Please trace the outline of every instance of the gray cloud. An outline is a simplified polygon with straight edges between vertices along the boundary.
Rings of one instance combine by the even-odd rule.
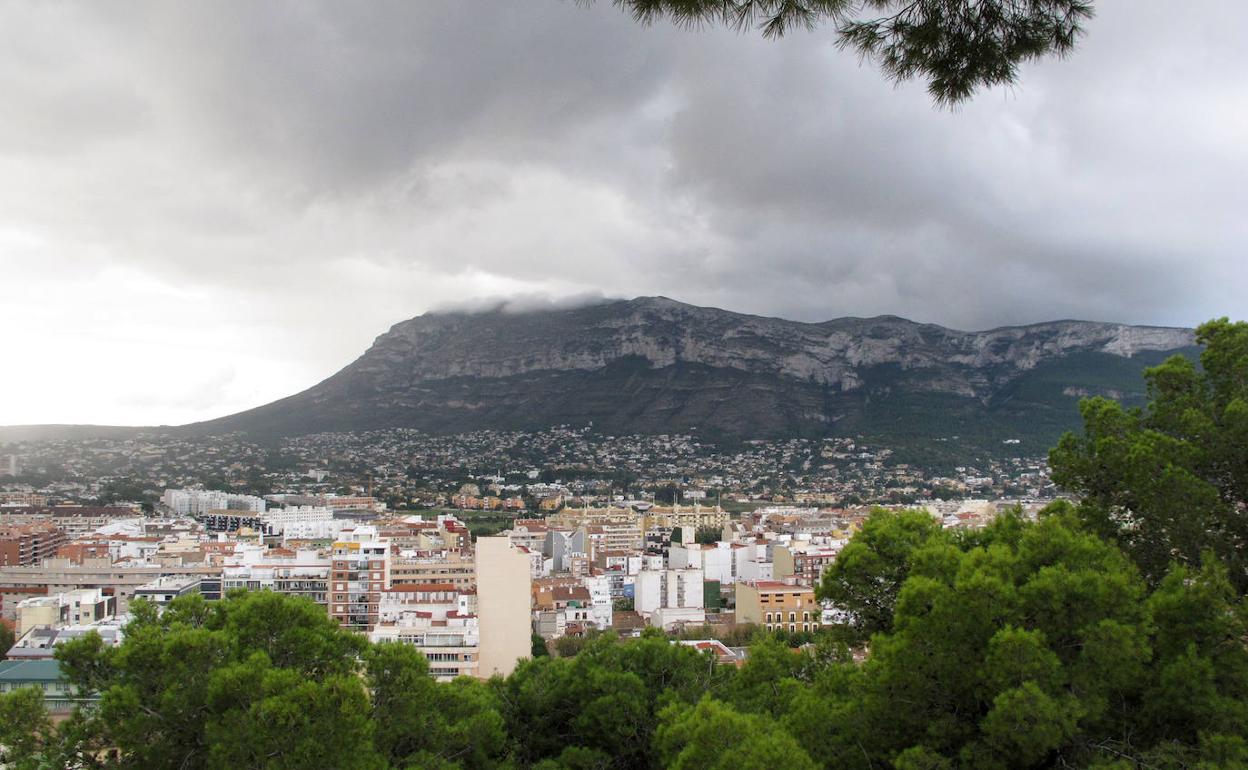
[[[984,93],[955,112],[934,110],[920,83],[894,86],[834,47],[826,29],[773,42],[725,31],[640,27],[605,1],[587,8],[559,0],[416,3],[254,3],[10,4],[0,10],[0,272],[0,323],[22,330],[15,353],[44,371],[89,366],[102,373],[89,394],[71,382],[30,387],[7,400],[0,421],[178,422],[254,405],[311,384],[346,363],[392,323],[431,308],[539,307],[546,303],[649,294],[804,320],[892,313],[969,329],[1068,317],[1189,325],[1214,315],[1246,316],[1248,121],[1248,59],[1239,40],[1248,9],[1224,0],[1198,14],[1177,15],[1161,0],[1101,4],[1087,40],[1073,58],[1030,65],[1016,90]]]

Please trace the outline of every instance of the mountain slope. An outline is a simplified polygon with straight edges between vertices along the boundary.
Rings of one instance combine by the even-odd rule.
[[[695,430],[724,439],[847,434],[921,442],[958,435],[988,446],[1015,437],[1039,451],[1077,420],[1076,403],[1080,395],[1105,394],[1136,402],[1143,397],[1142,369],[1194,344],[1192,330],[1067,321],[967,333],[893,317],[843,318],[814,325],[692,306],[661,297],[609,302],[574,309],[519,313],[429,313],[395,325],[355,362],[309,390],[259,408],[187,427],[196,432],[245,431],[259,436],[402,427],[449,433],[485,428],[534,429],[556,424],[587,424],[607,432],[666,432]]]

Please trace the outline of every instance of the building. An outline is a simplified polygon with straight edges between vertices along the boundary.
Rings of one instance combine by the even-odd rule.
[[[135,508],[120,506],[78,506],[67,505],[44,507],[19,507],[5,508],[4,512],[6,524],[42,523],[48,522],[71,538],[90,533],[101,527],[121,521],[141,519],[141,512]]]
[[[586,531],[582,528],[573,530],[548,528],[542,550],[543,555],[551,560],[551,572],[566,572],[571,570],[573,558],[586,556],[590,547],[588,541]]]
[[[0,457],[0,476],[16,477],[21,475],[21,468],[19,458],[16,454],[8,454]]]
[[[0,508],[19,507],[46,507],[48,503],[48,496],[31,491],[7,491],[5,492],[0,492]]]
[[[631,550],[641,551],[645,542],[645,522],[643,516],[628,506],[607,508],[566,508],[546,520],[548,527],[572,530],[584,528],[589,541],[586,553],[592,558],[595,549],[602,549],[610,551]]]
[[[279,593],[306,598],[328,609],[328,591],[332,559],[310,550],[263,549],[255,546],[247,546],[236,552],[222,569],[223,590],[268,590]]]
[[[255,496],[229,493],[220,491],[187,489],[165,489],[160,502],[173,513],[182,516],[195,516],[212,511],[230,510],[263,513],[266,509],[265,499]]]
[[[335,511],[352,511],[375,512],[385,511],[386,504],[373,497],[363,496],[340,496],[332,494],[325,495],[290,495],[280,496],[281,501],[286,505],[297,506],[325,507]],[[273,499],[280,499],[277,495]]]
[[[611,627],[613,616],[613,602],[610,590],[610,582],[605,574],[580,578],[568,576],[538,579],[532,582],[533,631],[547,640],[567,635],[580,635],[589,630],[603,630]]]
[[[736,623],[741,624],[751,623],[761,625],[768,630],[786,630],[792,632],[817,630],[821,622],[822,608],[816,598],[812,587],[777,581],[737,581],[735,590],[736,606]]]
[[[256,533],[264,533],[264,521],[261,515],[253,512],[223,509],[210,509],[197,514],[199,520],[208,532],[221,533],[234,533],[243,530],[249,530]]]
[[[200,593],[202,578],[198,576],[164,576],[136,588],[133,599],[143,599],[162,607],[167,605],[176,598],[187,595]]]
[[[476,557],[477,602],[480,649],[478,677],[487,678],[497,675],[508,676],[514,669],[517,661],[530,655],[530,561],[526,553],[512,545],[506,536],[478,538]]]
[[[712,654],[721,665],[731,665],[737,667],[743,666],[748,656],[748,650],[744,648],[730,648],[721,641],[714,639],[703,639],[701,640],[680,640],[674,643],[694,648],[700,652]]]
[[[76,706],[88,706],[99,698],[80,698],[61,673],[59,661],[49,659],[37,659],[35,660],[10,660],[0,661],[0,695],[28,687],[33,687],[43,692],[45,708],[53,718],[68,716]]]
[[[192,563],[116,564],[109,558],[83,558],[80,562],[59,557],[46,559],[38,566],[0,567],[0,617],[15,621],[15,605],[23,599],[54,594],[82,588],[100,588],[117,598],[117,612],[126,613],[130,599],[138,587],[166,575],[198,575],[206,579],[202,591],[206,598],[220,598],[218,586],[215,597],[207,583],[213,579],[220,581],[222,566],[200,562]]]
[[[699,568],[703,570],[705,579],[718,581],[722,584],[729,584],[735,582],[737,574],[737,565],[736,552],[745,549],[741,545],[721,541],[713,544],[705,544],[691,543],[670,545],[668,552],[668,566],[674,569]]]
[[[721,529],[731,519],[730,514],[718,506],[705,508],[696,503],[694,506],[652,507],[645,512],[646,528],[666,528],[689,527],[694,529],[707,528]]]
[[[450,584],[407,584],[395,583],[381,595],[378,623],[368,635],[373,642],[392,641],[417,646],[429,662],[431,677],[447,682],[459,676],[474,676],[478,674],[479,650],[479,632],[475,591],[460,591]]]
[[[642,570],[635,577],[634,608],[650,625],[669,630],[684,624],[700,624],[705,622],[705,610],[703,585],[704,572],[697,568]]]
[[[58,548],[67,542],[66,534],[49,521],[44,522],[5,526],[0,526],[0,567],[37,565],[45,558],[54,556]]]
[[[390,568],[392,584],[404,583],[448,583],[454,586],[456,590],[464,591],[474,588],[476,584],[475,562],[473,558],[456,550],[435,552],[403,552],[397,556],[392,556]]]
[[[803,541],[798,541],[785,545],[777,545],[773,551],[774,575],[776,579],[793,578],[798,584],[812,587],[818,585],[823,573],[835,560],[845,541],[840,541],[833,545],[816,545]]]
[[[338,521],[336,529],[332,510],[326,507],[306,506],[289,506],[284,508],[276,508],[267,510],[259,517],[266,535],[283,535],[287,538],[297,538],[336,537],[344,525]]]
[[[409,644],[418,648],[428,661],[430,676],[440,681],[449,681],[460,676],[478,677],[479,673],[480,638],[476,619],[461,624],[438,627],[422,624],[381,623],[368,635],[372,642],[397,642]]]
[[[125,639],[119,619],[86,625],[68,626],[61,628],[36,627],[29,630],[7,651],[7,659],[14,660],[50,659],[54,657],[55,647],[91,632],[98,634],[106,647],[117,647]]]
[[[16,624],[15,633],[20,637],[35,627],[54,628],[89,624],[117,616],[117,597],[106,595],[101,589],[79,589],[52,595],[23,599],[16,607]]]
[[[390,587],[389,558],[390,543],[375,539],[376,529],[369,527],[360,527],[353,530],[343,530],[342,535],[345,539],[333,544],[330,580],[330,615],[346,627],[363,632],[370,631],[377,622],[381,595],[384,590]]]
[[[517,518],[513,523],[511,528],[502,534],[506,534],[514,545],[524,547],[533,552],[541,552],[545,544],[548,527],[544,520],[538,519],[521,519]]]

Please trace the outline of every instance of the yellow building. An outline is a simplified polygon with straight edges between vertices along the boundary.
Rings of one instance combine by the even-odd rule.
[[[720,529],[730,521],[730,514],[718,507],[686,506],[677,505],[672,507],[654,507],[646,512],[645,529],[657,527],[669,528],[682,527],[702,528],[709,527]]]
[[[820,624],[822,609],[815,597],[813,588],[776,581],[760,581],[754,582],[738,581],[735,586],[736,606],[736,623],[741,624],[751,623],[761,625],[768,630],[787,630],[791,632],[816,630]]]

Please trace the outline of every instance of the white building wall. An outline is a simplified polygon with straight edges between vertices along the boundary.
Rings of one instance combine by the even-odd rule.
[[[702,566],[705,580],[717,580],[724,584],[730,584],[734,582],[736,577],[736,572],[733,554],[734,550],[730,543],[721,542],[716,544],[716,548],[704,552]]]
[[[675,570],[644,570],[636,576],[634,596],[634,608],[640,615],[647,616],[662,608],[703,607],[703,580],[704,574],[701,569],[687,568]]]
[[[662,589],[663,585],[663,570],[643,570],[635,576],[634,591],[634,609],[640,614],[645,616],[660,608],[663,603]]]
[[[742,563],[741,570],[740,579],[752,582],[774,580],[774,564],[769,561],[761,561],[756,559],[752,559]]]
[[[480,640],[479,677],[488,678],[496,674],[506,676],[514,670],[517,661],[530,655],[531,593],[530,563],[527,555],[513,546],[506,536],[478,538],[476,545],[477,608]]]

